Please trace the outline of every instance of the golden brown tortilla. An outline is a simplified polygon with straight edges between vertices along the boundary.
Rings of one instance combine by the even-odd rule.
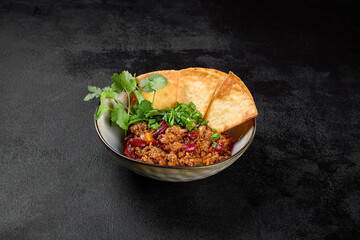
[[[209,121],[209,125],[213,128],[217,129],[218,132],[223,132],[248,120],[257,116],[258,114],[255,104],[251,95],[249,91],[243,82],[236,75],[231,72],[230,71],[228,76],[223,82],[214,95],[205,117],[204,120]]]
[[[179,86],[177,96],[177,101],[180,103],[186,103],[193,102],[198,110],[204,115],[205,115],[215,91],[219,84],[225,79],[227,75],[219,71],[213,69],[201,68],[188,68],[179,71]]]

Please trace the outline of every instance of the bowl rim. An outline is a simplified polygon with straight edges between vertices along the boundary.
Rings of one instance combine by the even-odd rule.
[[[249,139],[244,146],[233,155],[223,161],[208,165],[202,166],[172,166],[160,165],[142,162],[134,159],[129,158],[122,154],[117,150],[112,147],[109,143],[107,143],[100,132],[97,122],[99,120],[93,119],[96,132],[102,143],[117,156],[125,159],[136,164],[139,164],[147,166],[154,167],[172,169],[198,169],[209,168],[214,167],[214,166],[223,164],[228,161],[232,159],[237,158],[249,147],[253,140],[255,136],[256,130],[256,117],[251,119],[253,122],[253,127],[254,129]],[[95,113],[97,112],[98,108],[97,106]]]

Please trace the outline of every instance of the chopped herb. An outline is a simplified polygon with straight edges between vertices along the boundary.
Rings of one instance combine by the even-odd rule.
[[[189,107],[190,107],[194,110],[196,110],[196,107],[194,103],[192,102],[189,103]]]
[[[201,125],[203,125],[207,126],[209,121],[203,121],[202,120]]]
[[[156,121],[154,125],[153,123],[150,127],[152,129],[156,130],[162,126],[157,122]]]
[[[219,139],[221,135],[220,133],[215,133],[209,137],[211,138],[209,139],[215,140],[215,141]]]
[[[217,132],[217,129],[213,128],[212,129],[213,132]]]
[[[212,145],[213,148],[216,148],[217,144],[217,142],[213,142]]]
[[[163,118],[169,126],[178,125],[176,126],[186,127],[189,131],[194,130],[192,129],[197,130],[197,127],[208,124],[207,123],[207,121],[202,121],[203,117],[201,113],[197,110],[195,104],[191,102],[189,103],[181,103],[181,104],[177,102],[175,108],[169,107],[165,112],[165,114]]]

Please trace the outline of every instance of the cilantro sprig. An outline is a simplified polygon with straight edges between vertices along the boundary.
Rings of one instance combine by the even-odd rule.
[[[112,84],[111,87],[106,87],[102,89],[93,86],[89,86],[88,89],[91,92],[85,96],[84,101],[89,101],[95,98],[100,98],[100,104],[98,110],[94,115],[95,119],[99,119],[103,114],[109,111],[111,112],[111,119],[112,123],[118,124],[123,130],[127,131],[129,126],[129,119],[131,118],[130,95],[132,93],[134,93],[140,103],[145,100],[137,84],[136,77],[127,71],[122,71],[120,74],[114,73],[111,79]],[[122,92],[126,92],[128,100],[128,104],[126,105],[120,101],[117,97]],[[115,103],[114,108],[109,107],[105,102],[106,98],[114,99]]]
[[[163,75],[159,74],[149,74],[148,78],[142,79],[140,82],[140,87],[141,87],[143,91],[151,93],[152,92],[154,92],[153,96],[152,105],[153,105],[155,97],[156,91],[162,89],[167,85],[168,81]]]
[[[154,109],[153,107],[156,91],[162,89],[167,85],[168,81],[165,77],[159,74],[149,74],[148,78],[146,78],[140,81],[141,91],[137,83],[136,77],[127,71],[122,71],[120,74],[114,73],[111,79],[112,84],[111,87],[100,88],[93,86],[87,86],[90,93],[85,96],[84,101],[89,101],[95,98],[100,98],[100,104],[97,111],[94,116],[98,120],[105,112],[110,112],[111,120],[112,124],[116,124],[125,131],[125,136],[129,127],[130,126],[144,121],[150,129],[158,129],[160,126],[159,121],[164,120],[169,126],[178,125],[176,126],[186,127],[189,131],[193,129],[195,130],[202,125],[207,125],[208,121],[203,121],[203,116],[196,108],[195,103],[176,103],[175,108],[170,107],[165,110]],[[128,100],[127,106],[118,99],[118,97],[121,92],[126,92]],[[145,100],[141,90],[145,92],[154,92],[152,102]],[[131,107],[130,102],[130,93],[135,95],[137,102],[134,106]],[[106,104],[106,98],[114,99],[115,103],[113,108]]]

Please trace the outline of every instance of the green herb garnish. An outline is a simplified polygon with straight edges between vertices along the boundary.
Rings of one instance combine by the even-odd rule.
[[[135,77],[127,71],[122,71],[120,74],[114,73],[112,77],[111,76],[112,86],[113,90],[115,90],[118,92],[126,91],[126,92],[130,94],[131,93],[137,88],[137,81]]]
[[[221,135],[220,133],[214,133],[214,134],[210,136],[210,140],[211,139],[215,141],[219,139]]]
[[[88,101],[94,98],[100,98],[100,104],[98,110],[94,115],[95,119],[99,119],[105,112],[111,111],[111,119],[112,123],[116,123],[126,132],[128,129],[129,125],[135,123],[131,121],[135,112],[130,110],[130,94],[134,93],[138,100],[140,104],[144,101],[143,95],[137,85],[137,81],[135,77],[127,71],[122,71],[120,74],[114,73],[111,79],[112,83],[111,87],[106,87],[102,89],[93,86],[89,86],[88,89],[91,93],[85,96],[84,101]],[[116,98],[122,91],[126,92],[128,99],[128,104],[126,105],[124,104]],[[113,109],[108,106],[105,101],[107,98],[113,99],[116,103]],[[138,119],[139,122],[143,120]],[[123,110],[126,109],[127,111]]]
[[[213,142],[212,145],[213,148],[216,148],[217,144],[217,142]]]
[[[151,93],[152,92],[154,92],[153,97],[152,105],[153,105],[155,97],[156,92],[157,90],[165,88],[166,84],[167,86],[168,81],[165,77],[160,74],[149,74],[148,78],[143,79],[140,81],[140,85],[143,91]]]
[[[189,131],[196,130],[199,126],[208,124],[208,121],[203,121],[203,116],[196,108],[195,103],[176,103],[175,108],[170,107],[164,110],[153,109],[153,105],[155,96],[157,90],[165,88],[168,81],[165,77],[159,74],[149,74],[148,78],[146,78],[140,81],[140,86],[143,92],[154,92],[153,98],[152,102],[145,100],[143,95],[138,86],[135,76],[127,71],[122,71],[120,74],[114,73],[111,79],[112,83],[111,87],[100,88],[93,86],[88,86],[89,94],[85,96],[84,101],[88,101],[95,98],[100,98],[100,104],[98,110],[94,115],[95,119],[99,119],[106,112],[110,111],[111,122],[116,124],[125,131],[125,136],[129,126],[142,122],[146,122],[148,127],[155,130],[160,127],[159,121],[164,120],[169,126],[178,125],[176,126],[186,127]],[[117,96],[122,92],[126,92],[128,99],[128,104],[126,105],[117,99]],[[114,109],[110,107],[105,103],[106,98],[114,99],[115,103]],[[130,94],[133,93],[137,99],[137,103],[132,107],[130,105]]]
[[[111,120],[113,123],[117,123],[120,127],[126,131],[128,129],[129,125],[129,115],[125,112],[120,104],[117,104],[113,110],[112,109],[111,116]]]
[[[175,109],[170,107],[166,110],[166,112],[163,118],[169,126],[177,125],[178,126],[186,127],[189,131],[198,129],[196,128],[202,125],[207,125],[208,121],[202,121],[203,117],[201,113],[197,110],[194,103],[190,102],[191,103],[176,103]]]

